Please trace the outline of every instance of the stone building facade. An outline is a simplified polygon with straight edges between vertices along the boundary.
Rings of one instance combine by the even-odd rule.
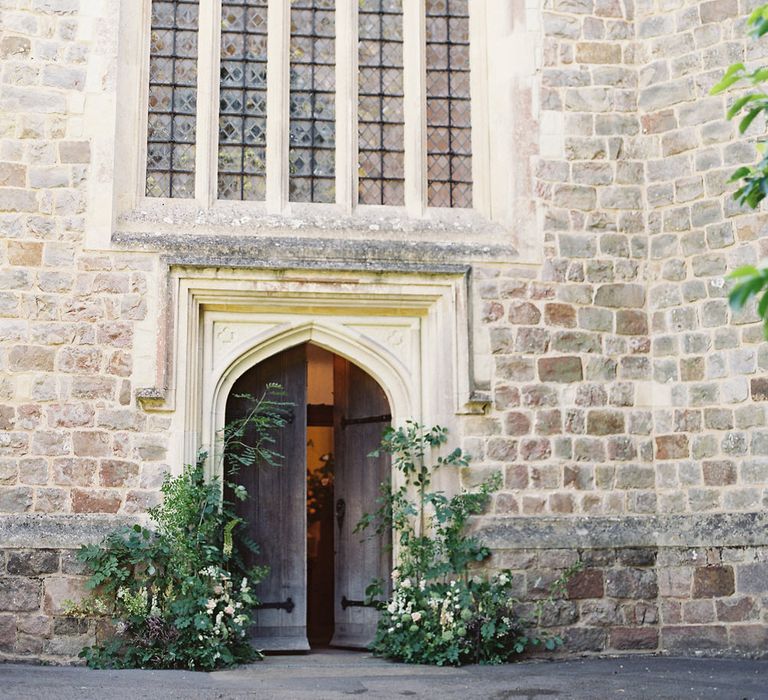
[[[740,210],[729,197],[728,178],[737,165],[753,160],[754,146],[723,118],[729,98],[707,92],[732,61],[763,61],[768,44],[745,39],[744,20],[755,0],[470,0],[470,6],[504,13],[488,59],[504,60],[505,83],[489,81],[486,120],[493,151],[501,142],[510,184],[501,193],[502,222],[487,230],[474,224],[392,227],[367,220],[253,219],[222,212],[121,210],[123,157],[142,142],[119,121],[144,105],[126,102],[131,29],[148,17],[126,0],[0,0],[0,644],[0,657],[68,661],[93,637],[95,623],[62,616],[61,602],[81,596],[83,577],[74,550],[120,523],[137,521],[158,498],[162,473],[174,470],[215,431],[220,372],[209,375],[194,360],[212,342],[212,367],[231,366],[266,347],[311,341],[348,357],[376,376],[391,399],[395,416],[445,422],[473,459],[463,483],[502,469],[505,484],[476,526],[494,551],[491,566],[518,572],[521,597],[536,596],[564,568],[581,558],[586,567],[545,623],[564,632],[567,653],[648,652],[762,655],[768,643],[768,557],[765,504],[768,493],[768,348],[754,310],[736,314],[727,307],[727,271],[768,256],[762,215]],[[242,313],[248,327],[225,348],[206,334],[218,321],[207,313]],[[275,301],[291,330],[270,331],[263,300]],[[443,401],[446,382],[455,401]]]

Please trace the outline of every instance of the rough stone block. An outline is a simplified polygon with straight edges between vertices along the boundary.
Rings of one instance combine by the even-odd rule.
[[[617,560],[622,565],[634,567],[647,566],[653,566],[656,562],[658,550],[650,547],[636,547],[634,548],[624,548],[617,550]]]
[[[754,401],[768,401],[768,378],[753,378],[750,383],[751,385],[751,396]]]
[[[736,567],[736,589],[739,593],[743,593],[765,595],[768,591],[768,562],[755,562],[753,563],[743,564]]]
[[[12,551],[8,553],[7,562],[7,570],[9,574],[14,575],[33,577],[42,574],[49,574],[58,571],[59,567],[59,556],[58,551],[47,549],[32,550]]]
[[[590,410],[587,415],[587,432],[591,435],[610,435],[624,432],[625,428],[624,414],[620,411],[606,410]]]
[[[541,358],[538,361],[538,369],[540,382],[555,382],[568,383],[582,380],[583,374],[581,359],[576,356],[561,356],[563,357]]]
[[[115,513],[119,510],[121,503],[121,497],[119,493],[111,490],[95,490],[73,489],[71,495],[73,512],[78,513]]]
[[[568,597],[573,600],[578,599],[603,598],[604,593],[604,583],[602,571],[595,569],[586,569],[577,573],[568,581],[567,588]]]
[[[695,625],[693,626],[670,626],[662,628],[661,648],[665,651],[687,653],[700,651],[704,652],[725,649],[728,645],[728,637],[726,627],[717,625]]]
[[[733,461],[727,460],[705,460],[702,464],[702,470],[705,485],[714,486],[730,485],[736,483],[736,467]]]
[[[0,650],[8,652],[13,651],[16,643],[16,618],[14,615],[0,614]]]
[[[725,622],[740,622],[750,620],[756,620],[758,616],[758,610],[755,600],[750,596],[735,598],[726,598],[715,601],[716,606],[717,620]]]
[[[564,636],[565,644],[566,648],[571,652],[575,653],[586,652],[596,652],[603,651],[606,647],[606,643],[607,633],[605,629],[594,627],[572,627],[567,630]]]
[[[41,585],[40,580],[14,576],[0,576],[0,611],[30,611],[39,609],[41,601]]]
[[[615,627],[610,630],[610,647],[619,650],[650,650],[657,649],[659,641],[659,631],[655,628],[651,628]]]
[[[524,302],[523,301],[510,303],[508,318],[510,323],[524,325],[536,325],[539,321],[541,317],[541,313],[535,305],[529,302]]]
[[[594,305],[613,308],[639,308],[645,305],[645,291],[644,287],[638,284],[607,284],[599,287],[595,295]]]
[[[606,595],[610,597],[638,599],[655,599],[658,593],[658,588],[655,570],[628,568],[611,571],[606,574]]]
[[[76,603],[81,601],[88,593],[85,587],[85,579],[81,578],[57,576],[52,576],[44,578],[44,608],[47,613],[61,613],[64,601],[70,600]]]
[[[587,64],[614,64],[621,63],[621,45],[619,44],[604,42],[584,42],[576,44],[576,59],[578,63]]]
[[[666,435],[656,437],[656,456],[658,460],[679,459],[684,459],[690,456],[690,448],[688,436],[681,434],[675,435]]]

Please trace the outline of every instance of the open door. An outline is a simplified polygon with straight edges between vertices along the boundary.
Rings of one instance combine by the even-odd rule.
[[[375,608],[364,606],[365,590],[374,579],[384,579],[385,591],[390,584],[391,566],[391,535],[380,537],[371,531],[355,534],[354,529],[364,513],[376,510],[381,482],[390,482],[390,458],[386,453],[375,459],[367,456],[380,445],[382,434],[391,421],[389,402],[381,387],[365,372],[343,358],[334,356],[334,425],[336,468],[335,491],[335,597],[333,646],[363,648],[373,641],[379,614]]]
[[[306,630],[306,511],[305,492],[306,434],[306,347],[302,345],[290,349],[264,361],[247,372],[235,383],[227,403],[226,420],[242,415],[245,408],[243,400],[235,398],[239,393],[260,397],[269,383],[278,383],[285,389],[287,402],[293,404],[292,416],[285,428],[275,432],[275,450],[285,458],[279,467],[260,465],[241,470],[232,480],[246,487],[250,496],[246,502],[237,502],[237,513],[247,524],[247,533],[260,546],[261,552],[248,563],[270,566],[269,574],[254,590],[263,606],[256,612],[254,624],[250,631],[252,644],[258,649],[273,651],[304,651],[309,649]]]

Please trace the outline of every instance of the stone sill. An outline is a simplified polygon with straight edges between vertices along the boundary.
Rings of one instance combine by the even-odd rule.
[[[171,264],[263,268],[337,269],[435,273],[463,273],[471,263],[503,264],[525,264],[520,259],[515,248],[500,241],[421,241],[378,238],[374,239],[336,238],[289,235],[271,236],[236,234],[161,233],[116,231],[112,236],[112,246],[121,250],[164,253]]]

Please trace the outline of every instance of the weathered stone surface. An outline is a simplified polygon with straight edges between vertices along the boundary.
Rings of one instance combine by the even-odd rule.
[[[567,587],[567,593],[570,600],[579,599],[602,598],[604,594],[604,583],[602,571],[594,569],[586,569],[574,575],[568,582]]]
[[[489,547],[503,549],[566,547],[581,548],[622,547],[700,547],[757,546],[768,545],[768,515],[758,511],[749,513],[599,516],[517,518],[487,517],[476,525],[477,532]],[[737,591],[744,593],[762,592],[768,576],[768,563],[741,564],[737,568]]]
[[[580,357],[573,356],[562,356],[564,357],[544,358],[539,359],[538,364],[539,379],[543,382],[563,382],[567,383],[579,381],[583,378],[583,371]]]
[[[646,599],[652,599],[657,596],[658,588],[655,571],[644,569],[627,568],[608,572],[606,579],[606,596],[619,598]]]
[[[675,626],[663,627],[661,631],[661,641],[660,646],[664,651],[684,653],[714,651],[726,648],[728,644],[727,631],[724,626],[706,625],[696,625],[692,626]]]
[[[12,575],[25,576],[36,576],[42,574],[47,574],[56,572],[59,568],[59,555],[57,550],[22,550],[20,551],[12,551],[8,553],[7,562],[7,572]]]
[[[652,628],[646,628],[616,627],[611,629],[610,634],[610,647],[619,650],[652,650],[657,648],[659,643],[659,633],[658,629]]]
[[[716,566],[707,566],[694,569],[693,590],[693,596],[697,598],[720,597],[728,596],[734,593],[734,572],[732,567]]]
[[[641,285],[633,284],[607,284],[599,287],[596,292],[594,302],[597,306],[601,306],[613,308],[638,308],[643,306],[645,302],[645,290]]]
[[[0,576],[0,611],[31,611],[39,609],[41,602],[41,582],[37,579],[32,579],[21,576]]]

